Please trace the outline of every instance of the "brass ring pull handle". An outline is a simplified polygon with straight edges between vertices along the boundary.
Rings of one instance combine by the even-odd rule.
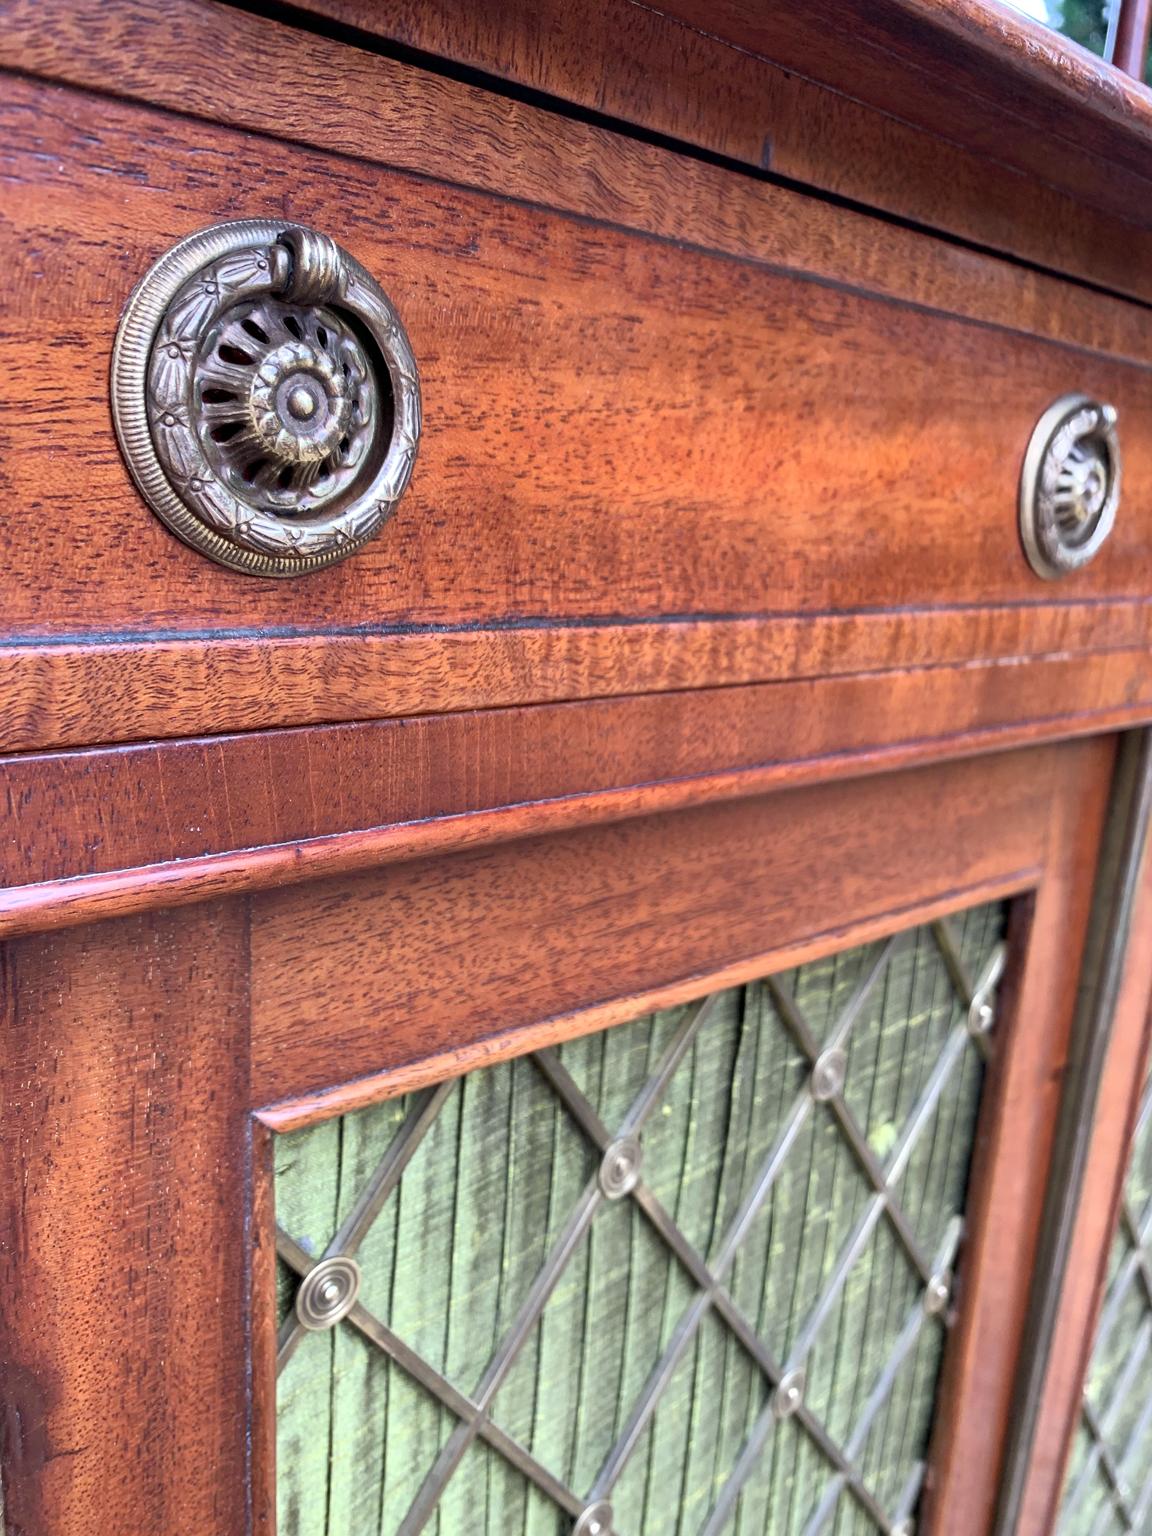
[[[1095,557],[1112,530],[1120,498],[1121,460],[1115,408],[1080,394],[1070,394],[1055,401],[1041,417],[1028,444],[1021,478],[1019,511],[1021,540],[1033,571],[1047,579],[1056,579],[1084,566]]]
[[[352,554],[377,532],[394,510],[411,477],[422,425],[418,372],[407,335],[390,301],[371,275],[325,234],[263,221],[218,224],[185,238],[161,257],[132,293],[120,323],[112,358],[112,410],[120,448],[140,492],[168,527],[201,553],[232,569],[263,576],[290,576],[320,569]]]

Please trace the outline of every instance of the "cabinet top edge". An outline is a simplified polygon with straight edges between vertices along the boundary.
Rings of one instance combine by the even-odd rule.
[[[630,0],[581,0],[575,5],[508,6],[480,16],[462,0],[442,0],[434,7],[379,7],[370,0],[303,0],[274,10],[281,20],[341,35],[348,42],[419,52],[424,62],[450,65],[666,133],[791,177],[793,153],[776,166],[771,112],[763,109],[782,71],[829,92],[854,110],[862,108],[1000,165],[1116,217],[1146,225],[1152,204],[1147,152],[1152,143],[1152,90],[1110,62],[999,0],[790,0],[767,6],[747,0],[663,0],[659,7],[638,6]],[[724,56],[735,80],[750,65],[762,66],[761,78],[725,95],[714,83],[724,75]],[[845,143],[824,123],[812,147],[814,155],[840,153]],[[738,115],[769,129],[768,143],[745,133]],[[816,186],[830,184],[828,166],[812,169]],[[652,65],[640,78],[639,49]]]

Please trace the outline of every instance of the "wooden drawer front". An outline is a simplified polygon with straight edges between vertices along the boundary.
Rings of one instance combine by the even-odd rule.
[[[1050,602],[1054,590],[1031,574],[1018,544],[1016,500],[1020,462],[1033,425],[1054,396],[1080,388],[1119,408],[1127,489],[1114,536],[1095,564],[1059,587],[1060,601],[1146,593],[1152,580],[1152,377],[1144,368],[991,324],[800,277],[766,263],[736,260],[359,162],[55,88],[9,80],[4,111],[3,259],[9,275],[4,382],[10,421],[3,474],[9,512],[0,526],[0,622],[8,635],[411,625],[456,626],[697,616],[820,615],[840,609],[972,608]],[[388,288],[406,323],[421,367],[427,420],[414,483],[385,532],[354,560],[317,576],[280,583],[232,576],[190,552],[160,526],[130,485],[109,427],[107,366],[120,310],[134,282],[175,238],[223,218],[251,215],[309,223],[339,238]],[[872,224],[845,212],[848,238],[867,242]],[[923,240],[922,262],[941,260],[939,245]],[[996,263],[971,256],[982,283]]]

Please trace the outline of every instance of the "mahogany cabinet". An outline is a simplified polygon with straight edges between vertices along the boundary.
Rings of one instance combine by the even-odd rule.
[[[1152,96],[1139,80],[1151,7],[1125,0],[1107,63],[992,0],[878,0],[372,4],[369,0],[4,0],[0,7],[0,300],[4,321],[0,638],[0,1480],[6,1536],[464,1536],[809,1536],[1152,1532],[1152,868],[1145,859],[1152,776]]]

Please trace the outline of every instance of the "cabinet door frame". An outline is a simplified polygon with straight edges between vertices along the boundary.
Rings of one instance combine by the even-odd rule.
[[[486,1034],[484,1021],[450,1025],[447,1046],[434,1049],[436,1019],[398,1024],[395,1065],[330,1089],[316,1088],[258,1111],[257,1254],[252,1307],[264,1330],[256,1361],[256,1509],[269,1527],[275,1512],[275,1337],[269,1320],[275,1268],[273,1136],[613,1023],[949,913],[994,895],[1012,896],[1008,971],[1002,983],[999,1034],[978,1137],[960,1317],[946,1356],[927,1497],[929,1530],[970,1533],[989,1526],[1000,1460],[989,1452],[989,1423],[997,1444],[1005,1437],[1050,1143],[1080,955],[1075,936],[1086,927],[1096,850],[1103,823],[1112,742],[1099,741],[1055,749],[1051,764],[1029,752],[749,802],[736,810],[728,836],[752,842],[789,820],[798,843],[816,834],[829,813],[842,828],[856,818],[870,819],[879,840],[898,837],[924,788],[942,822],[960,815],[967,795],[992,775],[995,806],[987,829],[1021,820],[1024,802],[1055,767],[1034,832],[1034,865],[1017,865],[1006,847],[998,870],[966,884],[952,851],[937,860],[920,858],[927,888],[911,907],[896,894],[907,871],[895,866],[866,897],[845,874],[859,854],[849,835],[828,863],[843,876],[843,906],[819,932],[804,911],[796,938],[735,960],[720,951],[686,978],[607,1000],[597,991],[581,1005],[552,1010],[545,998],[510,1029]],[[387,877],[365,876],[355,891],[331,886],[329,916],[344,903],[353,952],[374,932],[393,931],[393,914],[431,904],[451,870],[430,863],[398,897]],[[456,960],[451,927],[476,890],[482,914],[505,864],[511,872],[543,850],[516,844],[477,861],[454,889],[433,942],[449,968]],[[315,890],[269,898],[272,952],[264,958],[278,972],[302,942]],[[355,1009],[387,1019],[396,1017],[396,997],[353,998],[339,990],[349,956],[339,949],[320,968],[326,1009],[347,1020]],[[649,824],[670,869],[680,857],[674,817]],[[593,881],[612,856],[610,839],[589,844],[579,878]],[[774,872],[803,912],[791,846]],[[651,932],[683,921],[684,912],[662,912],[657,899],[642,919]],[[635,893],[615,893],[624,929],[634,935],[638,918]],[[486,932],[483,914],[457,941],[465,952]],[[535,887],[525,876],[523,922],[532,930]],[[574,932],[565,941],[579,961],[584,937]],[[280,1041],[275,1079],[280,1084],[287,1041]],[[492,913],[492,939],[499,944],[500,918]],[[577,832],[563,854],[567,860],[582,840]],[[293,1024],[313,1030],[320,1015]],[[253,986],[261,994],[259,952]],[[401,933],[397,965],[406,967]],[[291,1070],[311,1070],[302,1058]]]
[[[1007,1417],[1076,982],[1111,778],[1115,738],[1100,737],[931,762],[886,754],[763,765],[763,748],[732,742],[737,701],[683,695],[621,707],[617,736],[597,734],[598,705],[560,706],[554,755],[508,751],[513,722],[446,721],[439,768],[429,777],[423,721],[394,730],[410,754],[391,766],[409,812],[330,839],[319,823],[328,808],[292,799],[326,733],[296,731],[273,743],[242,737],[197,748],[214,773],[273,751],[287,787],[274,813],[316,827],[298,851],[236,849],[179,869],[163,865],[23,889],[7,908],[0,1005],[0,1186],[12,1192],[0,1254],[4,1488],[9,1525],[35,1536],[78,1536],[105,1507],[138,1536],[274,1529],[274,1373],[268,1156],[270,1132],[352,1107],[998,897],[1012,897],[1019,962],[1003,982],[1004,1057],[993,1066],[960,1320],[945,1368],[954,1407],[944,1416],[931,1493],[936,1532],[986,1529],[999,1468],[987,1448]],[[109,754],[109,773],[136,772],[136,849],[146,814],[162,815],[165,757],[193,750],[178,742],[152,755]],[[52,757],[13,765],[59,795],[69,764]],[[23,856],[55,858],[50,818]],[[650,782],[645,758],[684,765],[680,776]],[[102,788],[91,753],[74,782]],[[546,740],[547,722],[535,715],[524,743]],[[360,751],[378,728],[364,727],[341,751]],[[756,707],[755,730],[783,724]],[[339,807],[344,826],[371,808]],[[655,710],[659,735],[636,729]]]
[[[1065,1480],[1107,1282],[1109,1263],[1152,1042],[1152,860],[1147,856],[1152,808],[1152,733],[1145,728],[1122,738],[1071,1042],[1067,1087],[1062,1105],[1017,1388],[1013,1433],[1005,1464],[996,1522],[997,1536],[1045,1536],[1056,1529]]]

